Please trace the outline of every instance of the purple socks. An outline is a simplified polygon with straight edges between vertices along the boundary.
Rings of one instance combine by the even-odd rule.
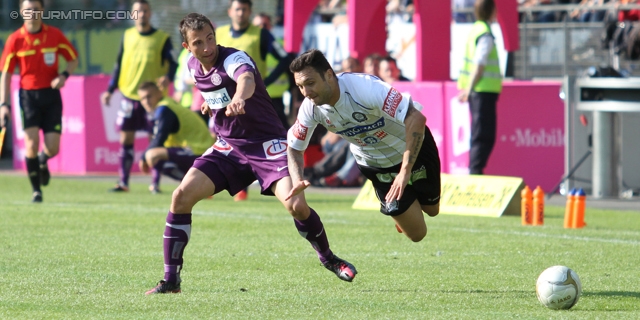
[[[310,242],[312,246],[316,251],[320,260],[323,264],[334,255],[330,249],[327,236],[320,218],[314,210],[310,207],[310,215],[308,219],[301,221],[294,219],[295,225],[298,230],[299,234]]]
[[[184,214],[176,214],[169,212],[167,216],[165,231],[163,236],[164,240],[164,269],[165,273],[164,280],[169,282],[180,283],[180,278],[179,274],[182,267],[183,260],[182,258],[184,250],[190,238],[192,213]]]
[[[119,171],[120,179],[120,184],[124,186],[128,186],[131,168],[133,163],[134,157],[134,152],[133,145],[121,145],[118,156],[120,163]]]

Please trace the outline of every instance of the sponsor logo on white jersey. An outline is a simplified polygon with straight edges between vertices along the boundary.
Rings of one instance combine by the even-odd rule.
[[[396,88],[391,88],[391,89],[388,93],[383,106],[382,110],[386,113],[392,117],[395,117],[396,112],[399,105],[402,100],[402,94],[395,89]]]
[[[292,132],[295,137],[300,140],[305,140],[307,135],[308,131],[309,128],[304,126],[305,125],[300,124],[298,120],[297,119],[292,129],[293,130]]]
[[[374,123],[366,125],[358,126],[357,126],[341,131],[335,133],[342,135],[349,137],[352,137],[357,135],[378,129],[385,126],[385,118],[381,118]]]

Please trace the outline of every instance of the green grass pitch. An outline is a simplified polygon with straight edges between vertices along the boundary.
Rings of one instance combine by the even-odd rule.
[[[50,185],[44,189],[44,204],[30,204],[30,188],[25,175],[0,175],[0,319],[430,319],[640,319],[640,213],[587,209],[585,230],[562,229],[564,207],[547,207],[545,225],[541,227],[521,227],[519,217],[487,218],[443,215],[433,218],[427,217],[428,235],[421,243],[413,243],[396,231],[392,220],[376,211],[351,210],[354,195],[307,193],[307,200],[322,218],[334,252],[355,265],[359,272],[353,283],[344,282],[322,267],[310,245],[298,235],[292,220],[275,198],[259,196],[256,189],[251,189],[248,202],[237,203],[225,192],[199,203],[194,210],[191,240],[186,249],[181,294],[149,296],[144,295],[163,275],[162,236],[172,185],[165,184],[165,194],[150,195],[144,183],[132,184],[130,194],[114,194],[105,192],[113,184],[99,180],[54,177]],[[535,282],[540,272],[551,265],[566,265],[577,272],[583,284],[583,292],[578,304],[570,311],[552,311],[540,305],[535,296]]]

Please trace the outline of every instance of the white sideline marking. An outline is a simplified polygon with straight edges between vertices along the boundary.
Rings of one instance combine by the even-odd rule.
[[[508,231],[484,229],[464,228],[440,226],[430,228],[433,230],[449,230],[472,233],[491,233],[496,234],[546,238],[572,240],[577,241],[607,243],[633,245],[635,246],[640,245],[640,241],[611,238],[601,238],[595,237],[549,234],[525,231]],[[267,217],[257,214],[243,214],[197,210],[191,212],[196,215],[221,217],[238,219],[269,220],[289,220],[292,218],[284,213],[281,217]],[[60,203],[46,203],[47,206],[56,207],[73,207],[78,208],[89,207],[94,209],[99,208],[122,211],[122,205],[106,204],[92,204],[70,203],[58,202]],[[350,220],[338,219],[334,217],[323,218],[323,222],[350,225],[369,225],[368,221],[356,222]],[[146,212],[155,213],[164,211],[166,213],[168,209],[166,206],[156,208],[147,206],[130,207],[128,210],[134,210],[137,212]],[[32,202],[22,201],[15,201],[10,204],[17,205],[32,205]],[[630,231],[615,231],[616,234],[636,235],[636,232]]]
[[[613,239],[590,237],[578,236],[564,235],[550,234],[530,232],[510,231],[492,230],[486,230],[467,228],[446,228],[446,227],[442,229],[448,229],[456,231],[475,233],[489,233],[507,235],[514,235],[535,237],[548,238],[563,239],[579,241],[592,242],[597,242],[610,243],[621,244],[640,245],[640,241],[630,240],[617,239]]]

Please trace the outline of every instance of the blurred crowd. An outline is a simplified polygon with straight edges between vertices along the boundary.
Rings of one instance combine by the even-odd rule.
[[[521,14],[520,20],[530,22],[558,22],[562,21],[579,22],[599,22],[615,20],[622,21],[637,21],[640,17],[640,10],[634,9],[621,10],[619,6],[624,5],[638,4],[638,0],[518,0],[519,6],[523,8],[535,9]],[[574,5],[579,7],[570,10],[540,10],[554,5]]]

